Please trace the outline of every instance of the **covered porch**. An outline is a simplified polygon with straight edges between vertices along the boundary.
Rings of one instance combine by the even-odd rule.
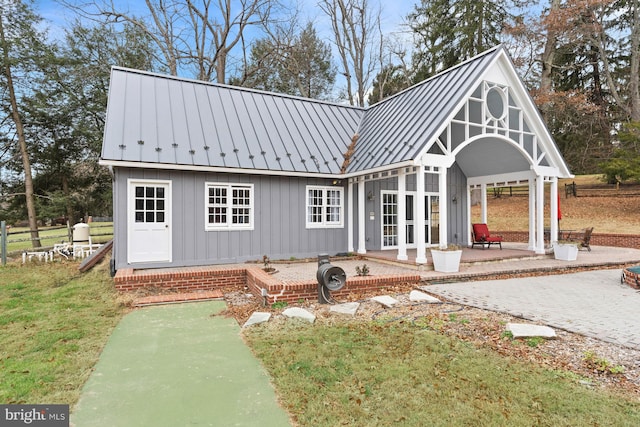
[[[508,58],[500,56],[496,62],[488,64],[477,84],[460,93],[459,81],[451,81],[441,86],[425,84],[423,98],[439,100],[450,105],[449,113],[438,116],[441,120],[425,123],[419,114],[401,102],[406,93],[384,101],[376,106],[406,126],[398,130],[400,137],[390,132],[387,140],[369,135],[368,123],[364,125],[354,139],[355,155],[364,154],[365,160],[348,177],[347,200],[348,224],[348,251],[368,256],[375,251],[395,250],[395,260],[416,265],[429,265],[428,249],[436,247],[446,248],[450,243],[468,247],[472,242],[472,192],[477,191],[482,208],[480,222],[492,226],[487,214],[487,189],[522,185],[528,188],[529,224],[529,239],[524,249],[536,255],[546,255],[545,241],[558,241],[558,179],[572,176],[527,91],[508,65]],[[379,160],[394,155],[393,145],[405,153],[390,163]],[[550,207],[545,217],[545,204]]]

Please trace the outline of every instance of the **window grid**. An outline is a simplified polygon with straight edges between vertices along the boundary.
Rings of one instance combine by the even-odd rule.
[[[207,184],[207,229],[252,228],[252,217],[253,213],[252,198],[252,187],[247,185],[225,184]]]
[[[134,214],[136,223],[161,223],[165,222],[165,193],[163,187],[147,186],[135,186],[135,212]]]
[[[392,247],[397,246],[398,242],[397,211],[397,194],[393,193],[382,193],[382,210],[383,232],[383,247]]]
[[[343,189],[332,187],[307,187],[307,227],[314,228],[324,227],[341,226],[343,222],[343,209],[342,205],[343,201]]]

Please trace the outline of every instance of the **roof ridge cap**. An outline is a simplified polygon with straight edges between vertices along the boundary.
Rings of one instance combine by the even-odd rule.
[[[357,106],[317,99],[263,90],[215,82],[200,80],[192,78],[177,76],[137,69],[118,66],[112,66],[111,70],[124,72],[133,74],[137,74],[177,81],[215,87],[243,92],[247,92],[276,97],[286,98],[299,101],[322,104],[337,107],[348,108],[365,112],[366,108]]]

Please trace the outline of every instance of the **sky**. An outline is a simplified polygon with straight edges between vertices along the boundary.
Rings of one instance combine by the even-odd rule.
[[[64,34],[64,28],[74,17],[73,13],[66,9],[55,0],[34,0],[35,8],[37,12],[46,22],[51,37],[57,38]],[[370,0],[371,4],[382,4],[382,27],[385,34],[399,31],[405,17],[420,0]],[[312,21],[320,32],[326,31],[330,31],[330,25],[327,18],[324,14],[317,6],[317,0],[299,0],[303,6],[302,8],[308,19]],[[143,4],[142,0],[114,0],[114,4],[120,4],[133,10],[140,8],[143,13],[146,9]],[[83,2],[88,2],[91,0],[78,0],[77,3]]]
[[[402,27],[406,17],[421,0],[369,0],[370,5],[381,8],[381,26],[383,34],[387,37],[392,35],[396,38],[401,38],[410,47],[406,29]],[[75,14],[60,4],[60,0],[34,0],[35,11],[43,18],[46,29],[50,38],[54,40],[62,40],[65,33],[64,29],[75,19]],[[318,0],[296,0],[300,3],[303,15],[300,20],[302,25],[311,20],[321,39],[332,40],[332,31],[329,19],[317,5]],[[139,15],[147,15],[148,11],[142,0],[109,0],[135,13],[137,8]],[[339,98],[339,92],[347,86],[343,74],[337,73],[336,78],[336,84],[334,88],[334,96]],[[335,45],[331,44],[334,64],[338,63],[339,54]],[[102,0],[66,0],[77,4],[98,2]],[[185,70],[185,74],[180,76],[188,78],[195,78]]]

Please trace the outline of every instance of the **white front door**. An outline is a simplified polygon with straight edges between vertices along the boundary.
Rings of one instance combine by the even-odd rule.
[[[128,184],[128,263],[153,262],[171,262],[171,224],[170,220],[171,206],[171,182],[155,180],[137,180],[129,179]]]

